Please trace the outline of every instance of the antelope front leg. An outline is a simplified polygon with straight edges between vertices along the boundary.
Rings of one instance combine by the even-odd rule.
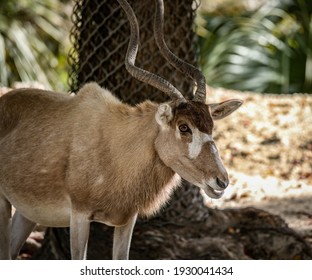
[[[70,224],[70,238],[71,258],[74,260],[84,260],[86,259],[87,251],[87,247],[89,235],[90,226],[90,222],[87,215],[85,214],[80,213],[73,210],[72,212]]]
[[[115,227],[114,231],[113,250],[113,260],[127,260],[129,257],[129,252],[133,229],[137,218],[137,214],[136,213],[129,221],[126,225],[119,227]]]
[[[22,215],[17,211],[16,211],[13,216],[11,235],[11,251],[12,259],[16,259],[21,249],[27,238],[30,234],[36,225],[36,223],[32,222]]]
[[[11,259],[10,252],[10,241],[11,221],[11,205],[7,200],[7,199],[0,194],[0,259],[3,260],[7,260]]]

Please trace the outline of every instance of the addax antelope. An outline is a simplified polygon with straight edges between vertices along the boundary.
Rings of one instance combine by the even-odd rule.
[[[156,0],[156,8],[154,28],[155,39],[162,54],[173,66],[193,80],[197,84],[197,89],[192,100],[185,99],[179,90],[163,78],[134,66],[139,44],[139,29],[136,17],[131,7],[126,0],[118,0],[126,14],[131,26],[131,34],[125,62],[127,70],[136,78],[159,89],[171,98],[169,102],[158,104],[148,101],[133,107],[123,103],[106,90],[93,83],[83,86],[76,96],[72,96],[38,89],[22,89],[14,90],[0,98],[0,259],[13,259],[17,257],[21,247],[37,223],[50,227],[70,227],[70,242],[72,259],[86,259],[90,223],[94,221],[115,227],[113,243],[113,259],[128,259],[132,232],[137,216],[148,216],[156,212],[168,199],[172,191],[179,185],[181,177],[204,190],[206,194],[212,198],[220,198],[230,182],[213,139],[213,120],[222,119],[234,111],[243,103],[239,100],[230,100],[217,104],[205,105],[206,91],[205,79],[200,71],[174,55],[168,48],[164,40],[163,29],[164,6],[162,0]],[[11,205],[17,209],[11,219]]]

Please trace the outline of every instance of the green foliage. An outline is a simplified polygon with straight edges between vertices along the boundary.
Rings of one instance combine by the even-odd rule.
[[[198,21],[201,51],[201,63],[209,85],[218,86],[240,90],[277,93],[312,92],[312,6],[309,0],[290,0],[286,1],[266,1],[254,11],[248,11],[247,9],[231,10],[226,2],[227,8],[220,13],[202,10]]]
[[[45,0],[0,0],[0,85],[5,86],[10,86],[13,82],[18,81],[28,82],[29,81],[38,81],[48,88],[60,89],[64,89],[67,79],[67,71],[66,50],[69,46],[68,37],[70,25],[67,12],[67,1]]]

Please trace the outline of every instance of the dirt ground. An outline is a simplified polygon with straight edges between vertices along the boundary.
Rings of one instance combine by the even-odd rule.
[[[281,216],[289,226],[299,232],[307,242],[312,243],[312,95],[303,94],[287,95],[265,95],[232,91],[221,89],[211,89],[210,102],[222,101],[231,98],[241,98],[244,102],[241,108],[226,119],[216,123],[215,139],[221,155],[230,175],[231,185],[226,191],[224,197],[218,200],[207,199],[208,207],[227,208],[236,208],[248,206],[253,206]]]

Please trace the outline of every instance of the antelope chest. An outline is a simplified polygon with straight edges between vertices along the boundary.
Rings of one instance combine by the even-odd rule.
[[[169,200],[171,195],[175,188],[179,186],[181,182],[181,177],[177,174],[175,173],[167,182],[163,183],[162,184],[158,191],[154,193],[154,196],[149,199],[146,200],[145,203],[142,203],[142,207],[139,210],[139,215],[144,216],[150,216],[155,214],[160,208],[164,206],[167,201]]]

